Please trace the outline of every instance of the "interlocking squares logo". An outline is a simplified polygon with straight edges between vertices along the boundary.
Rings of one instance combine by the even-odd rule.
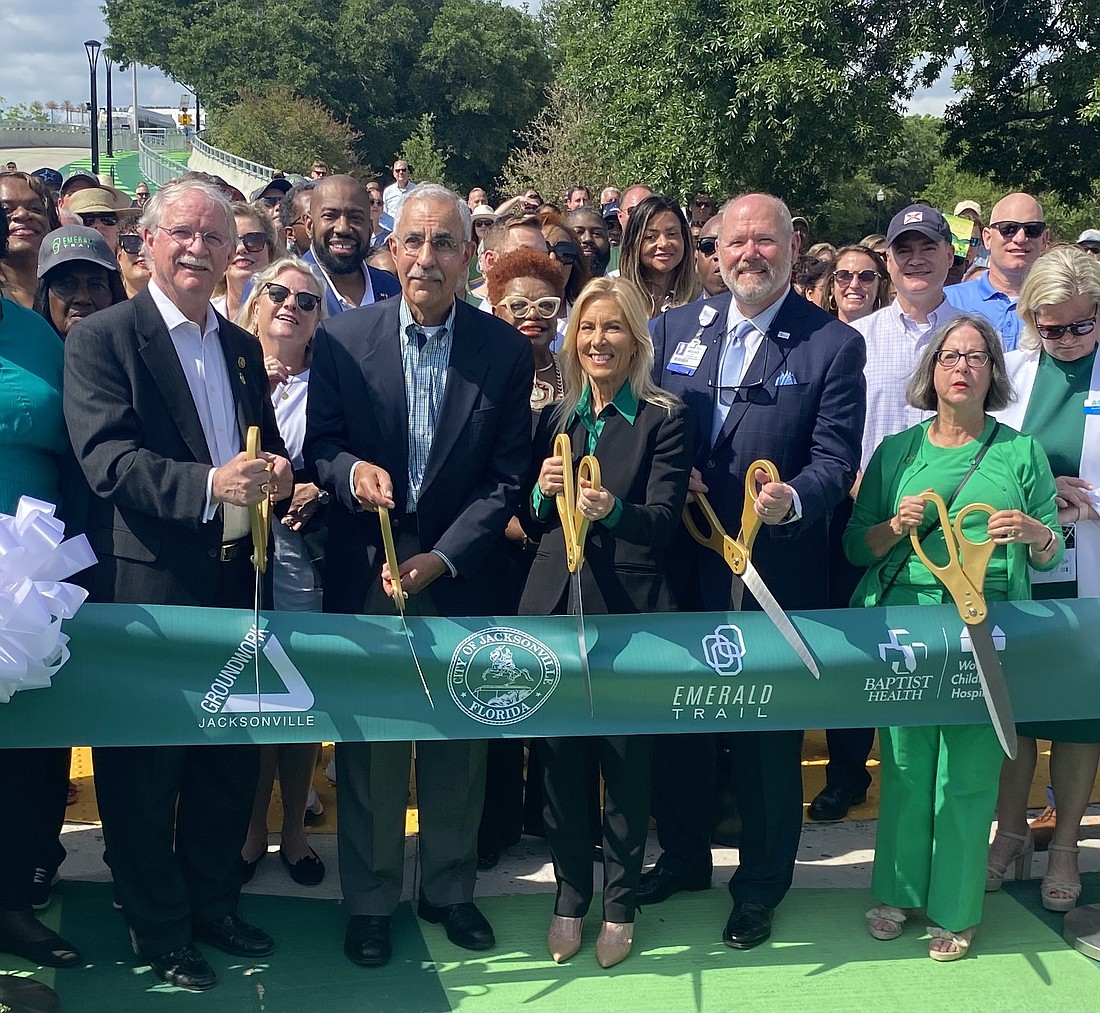
[[[888,642],[878,644],[879,656],[882,661],[890,663],[893,672],[898,675],[915,673],[921,661],[926,660],[928,656],[928,648],[925,643],[916,641],[905,642],[899,638],[910,637],[909,631],[904,629],[890,629]]]
[[[742,631],[736,625],[721,625],[715,628],[714,633],[703,638],[702,645],[706,664],[720,676],[731,677],[739,675],[743,668],[743,658],[746,653]]]

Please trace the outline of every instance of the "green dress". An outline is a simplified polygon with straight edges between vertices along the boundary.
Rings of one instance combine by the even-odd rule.
[[[1033,389],[1021,428],[1037,440],[1047,453],[1055,476],[1078,477],[1084,438],[1085,416],[1081,406],[1088,394],[1096,354],[1095,350],[1086,357],[1065,363],[1047,354],[1040,354]],[[1019,723],[1019,735],[1056,741],[1080,743],[1100,742],[1100,719]],[[1031,591],[1035,599],[1073,598],[1078,596],[1077,580],[1035,582]],[[1065,531],[1072,539],[1072,526]]]

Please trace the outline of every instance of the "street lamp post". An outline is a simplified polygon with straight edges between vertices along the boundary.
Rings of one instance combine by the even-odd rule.
[[[881,214],[886,197],[884,190],[880,187],[875,195],[876,205],[876,234],[881,233]]]
[[[86,40],[84,44],[88,60],[90,75],[90,107],[91,149],[91,165],[92,173],[97,175],[99,171],[98,101],[97,94],[97,64],[101,43],[96,40]]]
[[[108,158],[113,157],[113,119],[112,112],[113,108],[112,101],[112,59],[105,55],[106,87],[106,154]]]

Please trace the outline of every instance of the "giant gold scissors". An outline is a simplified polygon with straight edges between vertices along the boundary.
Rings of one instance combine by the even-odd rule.
[[[963,533],[963,520],[972,513],[983,512],[991,516],[997,511],[986,503],[974,503],[961,508],[951,525],[945,501],[937,494],[929,489],[919,495],[936,507],[947,551],[947,565],[937,565],[925,554],[916,531],[910,529],[910,538],[915,552],[922,562],[947,588],[969,633],[977,671],[989,714],[998,738],[1007,756],[1014,760],[1017,750],[1017,737],[1010,699],[1001,664],[993,640],[984,593],[985,574],[996,545],[990,538],[976,543]]]
[[[423,689],[433,709],[434,703],[415,650],[405,614],[405,604],[408,594],[403,591],[400,578],[396,551],[388,509],[380,506],[378,510],[385,558],[391,575],[392,597],[403,624],[403,628],[414,664],[418,673]]]
[[[265,498],[248,508],[253,549],[252,562],[254,567],[255,577],[253,612],[253,628],[256,636],[255,673],[257,708],[262,711],[262,698],[260,688],[260,663],[261,643],[259,626],[262,574],[266,573],[270,532],[271,502],[268,487],[265,487]],[[250,426],[246,434],[246,456],[250,459],[256,459],[260,451],[260,431],[258,426]],[[267,470],[271,471],[270,463]]]
[[[593,699],[585,630],[581,586],[581,572],[584,561],[584,548],[590,520],[581,514],[577,506],[576,491],[582,480],[587,480],[592,488],[597,491],[602,488],[599,461],[592,455],[583,456],[579,463],[574,482],[571,441],[568,434],[562,433],[556,436],[553,446],[553,456],[563,458],[563,492],[556,496],[556,505],[564,533],[567,567],[570,573],[571,597],[577,618],[578,642],[582,671],[590,712],[593,713]]]
[[[769,590],[751,560],[752,547],[763,522],[754,509],[757,496],[756,471],[763,470],[772,482],[780,481],[778,470],[772,461],[756,460],[749,466],[746,476],[741,528],[736,538],[729,537],[705,495],[697,492],[693,494],[695,501],[710,527],[709,537],[703,534],[692,515],[689,503],[685,505],[682,515],[684,524],[690,534],[698,543],[722,556],[734,574],[739,576],[773,623],[815,678],[820,678],[819,669],[806,644]]]

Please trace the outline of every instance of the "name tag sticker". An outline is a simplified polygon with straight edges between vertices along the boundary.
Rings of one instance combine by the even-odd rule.
[[[1085,399],[1084,406],[1084,413],[1087,415],[1095,415],[1100,414],[1100,396],[1090,396]]]
[[[698,368],[708,347],[696,338],[688,342],[680,342],[670,359],[666,369],[670,372],[692,376]]]

